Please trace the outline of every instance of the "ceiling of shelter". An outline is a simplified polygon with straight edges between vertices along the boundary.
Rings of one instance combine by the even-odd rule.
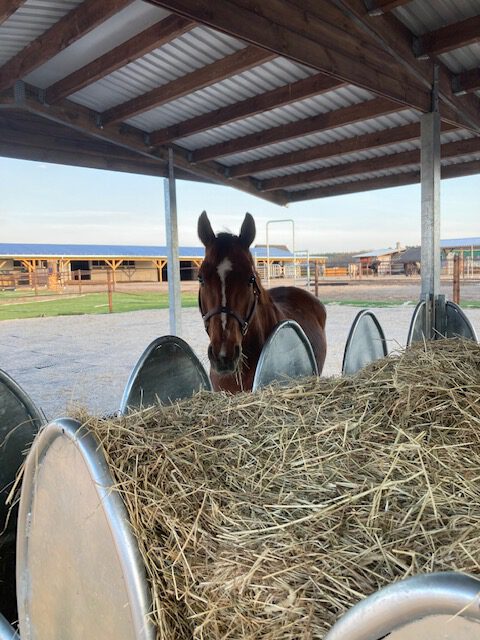
[[[433,79],[438,78],[438,103],[441,119],[441,171],[444,178],[480,173],[480,0],[221,0],[101,0],[0,0],[0,155],[162,176],[167,174],[168,149],[173,148],[176,175],[180,178],[227,184],[279,204],[418,182],[420,178],[420,116],[431,109]]]

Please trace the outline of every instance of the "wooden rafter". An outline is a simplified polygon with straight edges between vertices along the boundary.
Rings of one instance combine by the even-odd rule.
[[[167,149],[161,148],[154,150],[145,145],[145,132],[135,128],[125,126],[120,129],[114,125],[105,126],[101,128],[95,125],[95,112],[83,106],[64,100],[54,105],[47,105],[42,102],[40,94],[30,87],[25,99],[18,107],[23,113],[29,113],[66,126],[97,139],[109,142],[119,147],[133,151],[153,162],[158,162],[160,167],[164,166],[167,155]],[[225,184],[224,166],[213,162],[194,166],[189,162],[188,153],[178,147],[174,147],[174,162],[176,168],[189,174],[220,184]],[[230,185],[242,191],[262,197],[277,204],[286,204],[286,199],[283,193],[274,193],[262,194],[258,192],[254,183],[248,179],[235,179]]]
[[[201,115],[154,132],[150,136],[150,143],[154,145],[165,144],[173,140],[204,131],[212,127],[212,123],[216,127],[269,110],[282,106],[341,87],[345,83],[322,74],[315,75],[280,87],[244,100]]]
[[[371,179],[360,180],[336,185],[321,187],[294,192],[290,194],[290,202],[296,202],[308,200],[373,190],[389,188],[413,184],[420,183],[420,170],[415,171]],[[474,175],[480,172],[480,160],[473,160],[475,161],[441,167],[441,178],[445,179],[465,176]]]
[[[392,14],[383,15],[372,17],[365,13],[363,0],[335,0],[352,19],[358,21],[367,32],[384,46],[385,50],[391,53],[414,78],[423,83],[430,92],[433,78],[433,64],[430,60],[425,61],[419,60],[415,57],[412,46],[413,34],[405,25]],[[442,120],[476,131],[480,131],[480,102],[476,96],[456,97],[453,91],[452,84],[454,74],[437,59],[435,63],[439,70],[439,87],[440,109]],[[312,0],[303,0],[309,7],[313,4]],[[431,104],[426,110],[431,110]],[[405,92],[410,93],[409,87]]]
[[[0,25],[8,19],[20,6],[24,4],[26,0],[0,0]]]
[[[387,155],[354,162],[350,162],[279,177],[268,179],[261,182],[259,188],[263,190],[273,190],[343,177],[349,177],[387,169],[393,169],[409,165],[420,163],[420,149],[416,149]],[[480,152],[480,136],[469,139],[447,143],[441,146],[441,158],[458,157]]]
[[[386,129],[376,132],[361,135],[315,146],[300,150],[272,156],[231,166],[227,169],[227,177],[242,177],[289,166],[297,165],[334,156],[338,157],[350,153],[370,149],[379,148],[393,144],[419,139],[420,135],[420,123],[415,123]],[[442,123],[442,132],[454,129],[453,125]]]
[[[372,91],[377,94],[397,101],[406,106],[428,111],[431,104],[430,87],[426,85],[424,79],[418,80],[380,47],[372,44],[372,37],[358,36],[354,22],[347,20],[338,8],[325,0],[313,0],[305,5],[303,0],[298,0],[299,7],[293,1],[279,0],[274,3],[253,3],[249,0],[224,0],[213,5],[210,0],[149,0],[155,4],[163,7],[275,52],[279,55],[295,60],[337,78]],[[367,15],[362,1],[362,15]]]
[[[415,54],[419,57],[434,56],[480,41],[480,16],[475,16],[462,21],[446,26],[435,31],[429,32],[419,37],[415,38],[413,45]]]
[[[376,16],[393,10],[394,9],[407,4],[413,0],[364,0],[365,6],[370,16]]]
[[[0,69],[0,92],[13,85],[15,81],[22,78],[52,58],[57,54],[132,2],[134,0],[103,0],[99,2],[95,0],[87,0],[71,11],[57,22],[49,29],[3,65]]]
[[[165,85],[159,87],[110,109],[102,114],[102,121],[106,124],[125,120],[146,111],[159,106],[234,75],[266,62],[274,58],[274,54],[262,50],[255,47],[247,47],[241,50],[183,76]]]
[[[397,103],[381,98],[375,99],[286,124],[238,138],[199,149],[192,153],[192,162],[203,162],[215,158],[234,154],[309,134],[345,125],[398,111],[400,107]]]
[[[456,75],[453,79],[453,90],[456,95],[462,95],[466,93],[470,93],[480,91],[480,68],[475,68]]]
[[[129,39],[125,42],[59,81],[47,89],[46,98],[48,103],[53,103],[78,91],[88,85],[122,67],[136,59],[163,45],[194,27],[195,23],[180,16],[171,15]]]

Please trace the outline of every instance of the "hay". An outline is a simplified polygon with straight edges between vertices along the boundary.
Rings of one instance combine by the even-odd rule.
[[[92,418],[86,420],[101,442],[112,471],[126,503],[148,573],[154,604],[152,615],[159,638],[246,639],[280,640],[323,637],[339,615],[366,595],[398,579],[425,572],[455,570],[480,575],[480,346],[467,341],[449,340],[413,347],[403,354],[376,362],[358,375],[346,378],[308,379],[290,387],[234,396],[204,393],[171,407],[152,409],[109,421]]]

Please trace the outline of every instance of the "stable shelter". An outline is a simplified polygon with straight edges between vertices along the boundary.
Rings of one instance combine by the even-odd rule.
[[[480,172],[480,96],[479,7],[475,0],[431,2],[426,0],[270,0],[260,4],[237,0],[213,3],[208,0],[104,0],[5,0],[0,3],[0,154],[11,157],[141,173],[167,178],[165,192],[172,306],[172,333],[177,331],[175,319],[179,317],[179,286],[175,178],[229,185],[281,205],[297,201],[422,182],[422,297],[428,301],[427,334],[434,332],[440,268],[439,226],[440,206],[440,179],[468,175]]]

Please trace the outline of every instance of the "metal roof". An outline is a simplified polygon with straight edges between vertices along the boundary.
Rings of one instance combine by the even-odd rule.
[[[150,258],[155,259],[167,257],[167,246],[130,246],[126,245],[54,244],[10,243],[0,243],[0,258],[6,259],[33,259],[88,258],[93,259],[116,258]],[[204,258],[204,247],[179,246],[179,259]],[[271,246],[269,250],[269,258],[292,258],[293,254],[289,251],[284,250]],[[253,247],[250,251],[255,258],[267,258],[267,247]]]
[[[385,248],[383,249],[378,249],[363,253],[351,256],[354,258],[373,257],[378,257],[384,255],[390,255],[394,253],[398,253],[402,249]]]
[[[8,11],[9,0],[0,11],[0,155],[160,175],[166,175],[167,148],[173,147],[178,176],[230,185],[280,204],[298,200],[419,182],[420,114],[429,109],[433,64],[441,65],[439,101],[442,120],[443,178],[480,173],[480,38],[461,36],[468,31],[455,25],[480,15],[480,0],[399,0],[393,9],[368,13],[357,0],[321,0],[308,4],[308,21],[299,5],[281,0],[267,0],[257,5],[232,0],[226,5],[203,0],[107,0],[101,3],[73,0],[17,0]],[[448,26],[450,45],[439,53],[426,51],[426,37]],[[458,98],[452,90],[469,92]],[[471,72],[468,87],[465,72]]]
[[[440,248],[463,248],[480,247],[480,237],[464,237],[466,238],[446,239],[440,241]]]

